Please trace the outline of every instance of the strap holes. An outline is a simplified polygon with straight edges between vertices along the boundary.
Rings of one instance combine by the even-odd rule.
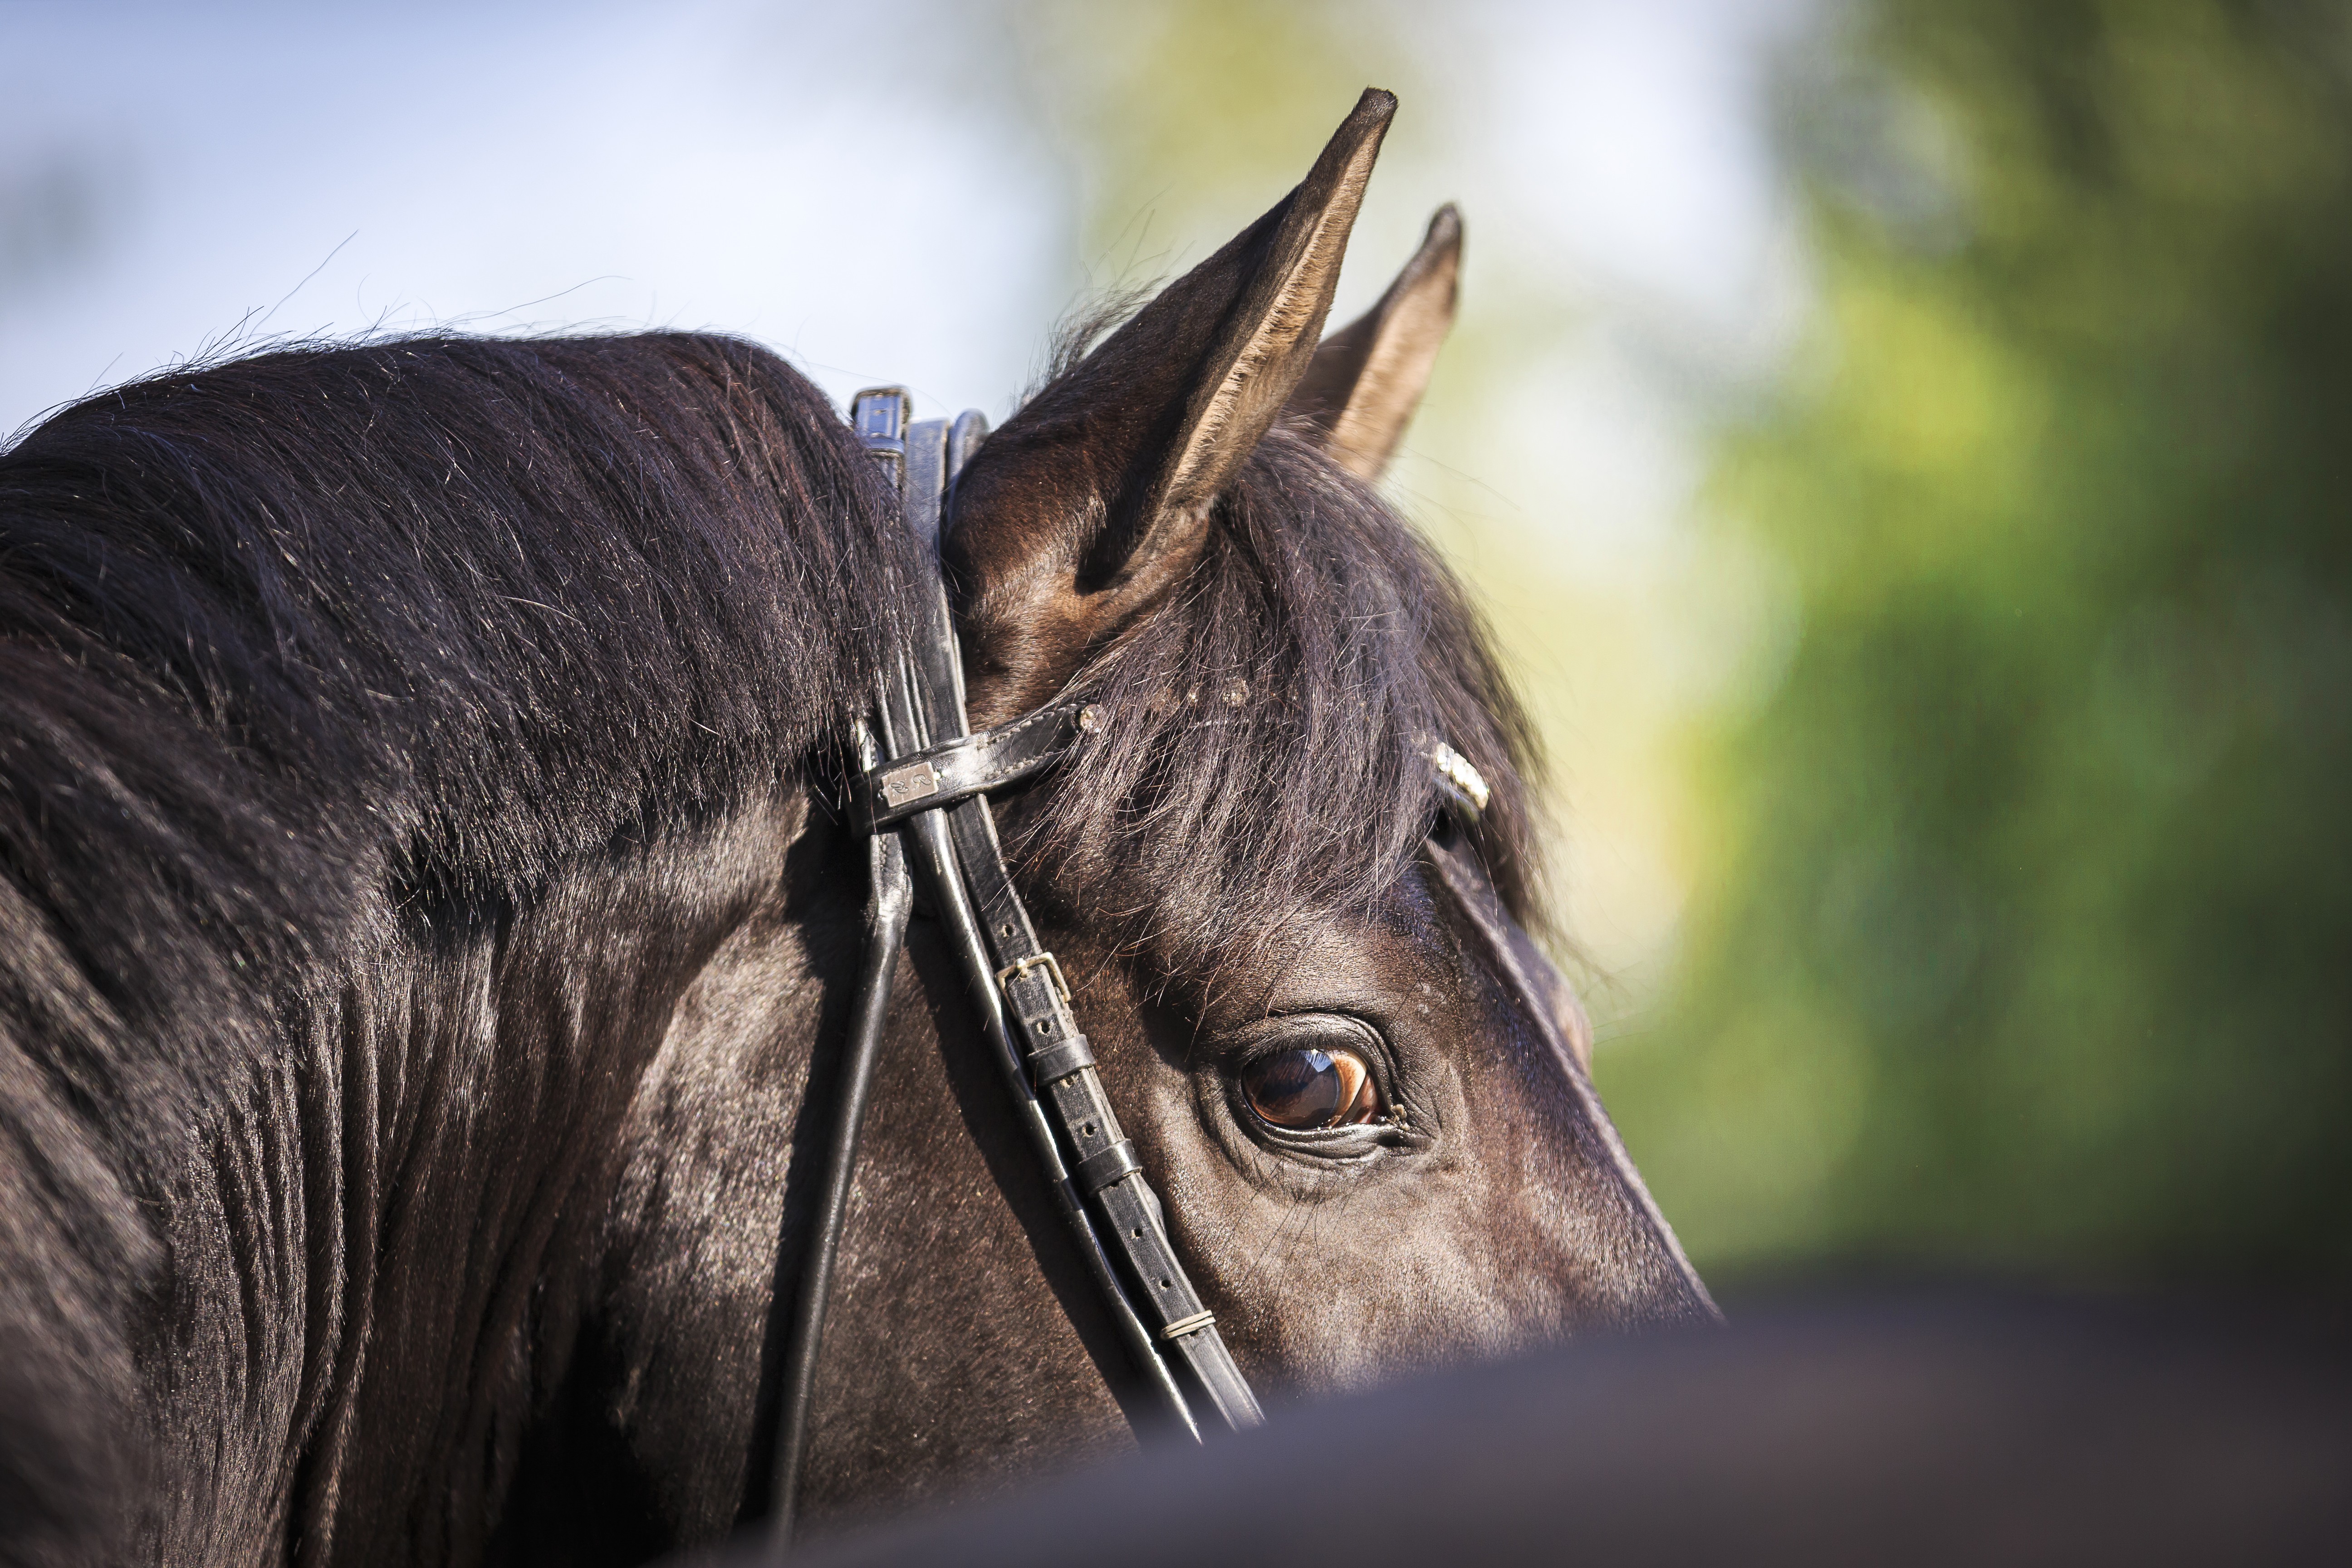
[[[1144,1234],[1142,1227],[1137,1226],[1132,1229],[1131,1234],[1133,1237],[1140,1239]]]
[[[1172,1289],[1172,1281],[1166,1278],[1162,1278],[1159,1282],[1160,1289]]]
[[[1097,1124],[1088,1121],[1082,1125],[1081,1133],[1083,1137],[1093,1137],[1097,1131]]]
[[[1053,1021],[1049,1019],[1037,1020],[1033,1026],[1040,1036],[1049,1036],[1053,1031]]]
[[[1000,927],[1000,934],[1009,939],[1014,935],[1014,927],[1009,923]]]

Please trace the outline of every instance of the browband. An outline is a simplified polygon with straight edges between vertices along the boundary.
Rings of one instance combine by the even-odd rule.
[[[1103,705],[1074,701],[1045,707],[997,728],[961,736],[871,766],[861,775],[856,802],[856,824],[866,833],[880,832],[926,810],[939,809],[1028,780],[1066,757],[1083,735],[1100,731],[1108,721]],[[1433,741],[1423,750],[1444,797],[1466,826],[1475,826],[1490,797],[1490,788],[1476,768],[1447,743]]]

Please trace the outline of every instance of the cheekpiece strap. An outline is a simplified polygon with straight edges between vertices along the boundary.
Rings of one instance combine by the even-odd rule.
[[[1171,1363],[1180,1363],[1224,1423],[1236,1428],[1259,1425],[1264,1416],[1168,1237],[1157,1197],[1106,1096],[1059,962],[1042,944],[1006,865],[986,793],[1035,774],[1106,721],[1097,706],[1055,704],[980,735],[967,734],[960,651],[941,580],[918,584],[909,643],[887,673],[874,721],[878,749],[863,773],[856,809],[875,833],[898,837],[971,986],[982,1026],[1048,1186],[1138,1371],[1160,1392],[1171,1414],[1197,1436],[1199,1426]],[[894,481],[909,533],[935,562],[946,500],[961,467],[986,433],[980,416],[909,424],[902,389],[875,388],[853,401],[853,427]]]

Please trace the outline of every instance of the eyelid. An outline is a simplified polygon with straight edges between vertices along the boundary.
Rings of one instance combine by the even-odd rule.
[[[1315,1044],[1312,1037],[1326,1034],[1335,1037],[1335,1043],[1374,1060],[1387,1051],[1387,1039],[1380,1029],[1358,1014],[1319,1008],[1266,1015],[1235,1031],[1235,1055],[1241,1060],[1264,1049],[1290,1048]]]

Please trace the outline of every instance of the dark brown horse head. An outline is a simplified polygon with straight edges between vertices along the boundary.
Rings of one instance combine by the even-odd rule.
[[[1097,702],[1104,729],[1071,764],[998,810],[1047,944],[1060,954],[1117,1110],[1168,1204],[1172,1234],[1246,1373],[1276,1398],[1364,1383],[1402,1368],[1601,1328],[1709,1314],[1708,1300],[1629,1163],[1590,1084],[1587,1026],[1569,988],[1528,937],[1530,838],[1518,717],[1449,577],[1368,485],[1392,452],[1452,316],[1462,231],[1450,207],[1377,307],[1318,346],[1347,240],[1394,100],[1369,92],[1292,195],[1050,381],[978,454],[957,485],[946,545],[977,724],[1000,723],[1056,698]],[[967,1166],[972,1188],[1009,1187],[1023,1235],[975,1226],[884,1292],[848,1295],[814,1462],[817,1503],[878,1502],[907,1481],[874,1458],[883,1432],[919,1466],[923,1451],[1118,1441],[1122,1362],[1004,1142],[984,1174],[963,1135],[939,1125],[877,1163]],[[954,1060],[977,1058],[975,1035],[950,999],[907,1021]],[[1465,757],[1489,792],[1481,811],[1450,801],[1432,756]],[[933,998],[952,998],[951,969],[918,934],[914,962]],[[975,1086],[961,1118],[978,1125],[998,1114]],[[922,1445],[902,1424],[922,1411]]]
[[[860,964],[869,841],[849,826],[844,760],[930,574],[868,456],[816,389],[772,353],[725,337],[656,333],[529,342],[399,339],[181,367],[67,408],[0,453],[0,1561],[634,1563],[763,1514],[788,1300],[806,1247]],[[1452,311],[1461,231],[1451,213],[1367,318],[1318,342],[1391,100],[1369,93],[1289,197],[1053,379],[963,470],[944,548],[978,723],[1080,696],[1104,719],[1073,755],[993,805],[1019,880],[1193,1280],[1266,1405],[1581,1331],[1712,1312],[1592,1094],[1578,1005],[1538,948],[1525,729],[1452,579],[1370,486],[1411,415]],[[818,1526],[1125,1447],[1159,1427],[1021,1133],[949,942],[918,912],[897,978],[816,1369],[801,1499]]]

